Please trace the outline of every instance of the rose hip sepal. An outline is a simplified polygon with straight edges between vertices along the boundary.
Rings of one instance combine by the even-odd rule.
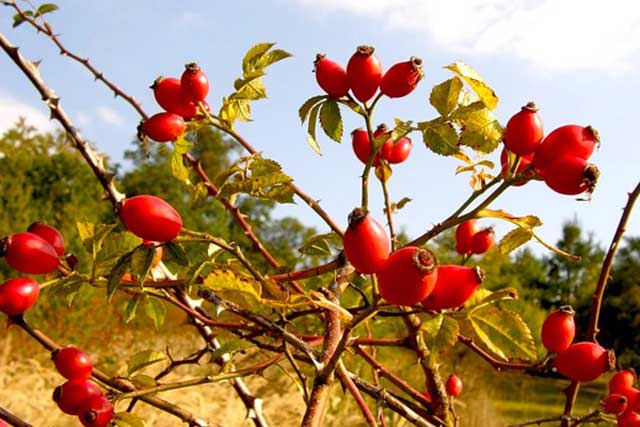
[[[207,76],[196,63],[190,63],[185,65],[185,69],[180,80],[181,89],[189,100],[197,104],[199,102],[204,101],[209,92],[209,82]]]
[[[7,262],[12,268],[20,272],[30,274],[47,274],[57,269],[59,262],[59,257],[54,247],[41,237],[35,234],[27,232],[23,232],[6,237],[0,241],[0,255],[4,255]]]
[[[4,313],[8,316],[17,316],[22,314],[32,307],[36,302],[38,298],[40,290],[39,285],[36,281],[30,278],[13,278],[6,281],[0,285],[0,312]]]
[[[615,355],[612,350],[607,350],[595,343],[591,342],[580,342],[571,345],[557,356],[554,362],[554,365],[559,373],[574,381],[586,382],[595,380],[604,373],[615,368]]]
[[[79,419],[84,427],[106,427],[112,420],[114,416],[114,408],[110,401],[105,396],[99,395],[101,396],[94,396],[85,401],[80,408]]]
[[[456,265],[442,265],[437,268],[437,278],[435,286],[433,290],[421,303],[425,308],[435,310],[450,309],[462,306],[467,301],[471,298],[483,280],[484,274],[482,270],[478,267],[468,267]]]
[[[576,331],[574,318],[575,312],[571,306],[562,306],[559,310],[555,311],[548,315],[543,324],[541,335],[542,343],[549,352],[559,353],[567,349],[573,341]]]
[[[52,354],[52,359],[58,372],[67,379],[72,380],[85,380],[89,378],[93,370],[93,366],[89,357],[85,352],[73,346],[70,346],[55,350]]]
[[[374,53],[375,49],[370,46],[359,46],[348,62],[347,67],[347,74],[350,87],[355,97],[360,101],[364,103],[371,99],[378,89],[382,78],[382,66],[380,61]]]
[[[390,67],[383,76],[380,83],[380,92],[385,95],[391,98],[396,98],[403,97],[411,93],[417,86],[420,81],[424,76],[422,69],[422,59],[415,57],[411,57],[408,61],[397,63]]]
[[[27,231],[31,233],[35,234],[41,237],[49,243],[54,249],[59,257],[63,255],[65,248],[65,243],[64,238],[58,229],[52,226],[39,222],[34,222],[28,227]]]
[[[360,208],[356,208],[349,214],[349,225],[344,235],[343,244],[346,257],[356,270],[361,273],[368,274],[377,273],[388,259],[390,250],[390,242],[384,227],[376,221],[370,213],[364,211]]]
[[[101,396],[101,390],[95,383],[85,380],[70,380],[55,388],[53,394],[53,399],[57,404],[60,410],[65,413],[71,415],[78,415],[81,413],[84,403],[89,399],[96,396]]]
[[[180,216],[176,210],[168,203],[162,199],[151,195],[140,195],[125,199],[119,204],[119,215],[127,229],[137,236],[144,240],[160,242],[167,242],[176,238],[182,227],[182,221]]]
[[[379,288],[382,297],[390,303],[398,305],[411,306],[423,300],[432,292],[437,280],[437,262],[434,254],[427,249],[409,246],[393,252],[377,275]]]
[[[544,134],[542,122],[537,112],[538,110],[534,102],[530,102],[521,108],[521,110],[510,118],[505,128],[504,137],[504,143],[507,149],[520,156],[526,156],[534,153],[543,140]]]
[[[314,68],[316,80],[319,86],[332,98],[337,99],[346,96],[349,90],[349,83],[346,70],[336,62],[329,59],[323,54],[317,54],[314,63]]]

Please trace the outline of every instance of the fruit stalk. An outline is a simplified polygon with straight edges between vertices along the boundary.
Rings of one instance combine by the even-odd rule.
[[[387,184],[387,180],[380,180],[384,196],[385,212],[387,218],[391,244],[391,251],[394,252],[397,246],[397,241],[396,237],[394,224],[393,219],[393,213],[391,209],[391,204],[390,197]]]
[[[13,414],[0,406],[0,420],[8,422],[11,425],[15,427],[33,427],[32,425]]]

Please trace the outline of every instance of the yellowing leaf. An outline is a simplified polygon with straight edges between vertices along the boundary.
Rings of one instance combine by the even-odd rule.
[[[308,126],[307,133],[307,142],[311,147],[318,155],[322,155],[321,150],[316,138],[316,126],[320,109],[323,104],[316,104],[311,110],[309,114]]]
[[[508,221],[520,227],[528,229],[532,229],[542,225],[542,222],[537,216],[531,215],[520,217],[515,216],[503,210],[481,209],[477,214],[478,217],[494,218]]]
[[[329,98],[321,104],[320,113],[320,123],[326,135],[330,138],[339,143],[342,141],[343,125],[340,110],[338,104],[335,100]]]
[[[444,117],[453,111],[457,106],[461,91],[463,87],[463,83],[457,76],[433,87],[430,97],[430,104]]]
[[[508,254],[514,250],[521,246],[527,242],[533,237],[533,233],[531,229],[525,228],[516,228],[505,235],[500,241],[498,245],[500,253],[504,255]]]
[[[128,363],[128,374],[130,375],[135,372],[145,367],[165,360],[166,358],[164,354],[150,350],[146,350],[139,352],[132,356]]]
[[[231,270],[212,270],[205,278],[203,282],[203,286],[214,291],[219,292],[230,297],[239,297],[250,303],[259,303],[261,300],[261,287],[259,283],[239,276]]]
[[[473,68],[462,62],[456,62],[443,68],[448,69],[464,80],[475,92],[488,109],[492,110],[496,108],[498,104],[498,98],[493,90]]]
[[[452,124],[447,123],[426,127],[423,131],[423,141],[430,150],[437,154],[447,156],[453,155],[459,153],[458,142],[458,135]]]

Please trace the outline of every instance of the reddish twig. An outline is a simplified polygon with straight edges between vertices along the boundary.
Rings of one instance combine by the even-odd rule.
[[[340,257],[326,264],[288,273],[277,274],[266,276],[267,279],[280,282],[288,282],[305,279],[322,275],[334,271],[343,266],[345,262],[343,257]]]
[[[4,421],[8,423],[14,427],[33,427],[32,425],[25,421],[21,419],[4,408],[0,407],[0,420]]]
[[[353,381],[349,376],[347,371],[342,361],[340,361],[336,368],[336,374],[344,388],[346,388],[353,397],[370,427],[376,427],[378,424],[374,415],[371,411],[359,390]]]

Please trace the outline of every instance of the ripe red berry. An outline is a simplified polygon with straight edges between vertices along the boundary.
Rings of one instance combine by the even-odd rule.
[[[470,245],[470,249],[473,254],[483,254],[487,252],[493,245],[494,241],[494,230],[490,227],[479,231],[475,233],[471,239]]]
[[[85,352],[73,346],[68,346],[52,352],[52,359],[58,372],[64,377],[70,380],[85,380],[90,377],[93,369],[93,366],[89,357]]]
[[[625,411],[627,407],[627,398],[620,394],[610,394],[601,402],[605,412],[615,414],[619,414]]]
[[[412,148],[412,141],[407,137],[403,137],[394,142],[392,138],[389,138],[383,145],[380,152],[381,157],[391,164],[398,164],[404,162],[410,155]]]
[[[368,133],[365,129],[360,128],[352,131],[352,147],[354,152],[359,160],[364,164],[366,164],[369,158],[371,151],[371,146],[369,138]]]
[[[391,98],[396,98],[403,97],[411,93],[417,86],[419,82],[424,76],[422,69],[422,59],[415,57],[411,57],[408,61],[397,63],[388,69],[382,78],[380,84],[380,89],[381,93]]]
[[[7,263],[14,269],[20,272],[30,274],[44,274],[52,272],[58,267],[59,261],[59,257],[54,247],[41,237],[33,233],[25,232],[15,234],[7,237],[0,242],[0,252],[4,253]]]
[[[316,80],[320,87],[332,98],[340,98],[346,96],[349,90],[349,82],[345,69],[336,62],[329,59],[323,54],[317,54],[314,63]]]
[[[407,246],[392,253],[377,275],[380,292],[383,298],[392,304],[410,306],[422,301],[433,291],[437,278],[437,262],[434,254],[427,249]]]
[[[520,156],[524,156],[534,153],[541,143],[544,135],[542,122],[537,112],[538,110],[534,102],[530,102],[508,120],[504,133],[504,145],[512,152]]]
[[[587,163],[587,160],[569,155],[567,156],[558,158],[545,169],[540,172],[547,186],[558,193],[568,195],[578,195],[585,192],[592,193],[595,189],[599,175],[599,170],[595,165]]]
[[[189,100],[197,104],[205,99],[209,92],[209,82],[206,75],[196,63],[190,63],[185,65],[185,69],[180,80],[181,88]]]
[[[572,345],[558,355],[554,362],[554,364],[558,372],[571,380],[585,382],[595,380],[602,374],[611,369],[615,362],[615,357],[612,352],[606,350],[598,344],[591,342],[579,342]]]
[[[621,394],[630,389],[634,386],[637,378],[636,373],[632,370],[623,370],[614,374],[609,381],[609,392],[612,394]]]
[[[481,269],[456,265],[442,265],[438,267],[437,280],[433,291],[421,302],[425,308],[432,309],[449,309],[461,306],[473,295],[483,280],[484,274]]]
[[[456,250],[458,254],[462,255],[466,255],[471,254],[471,241],[474,235],[480,230],[476,220],[472,219],[458,225],[456,229]]]
[[[57,404],[61,411],[70,415],[80,415],[84,403],[89,399],[96,396],[101,396],[101,392],[98,386],[92,382],[85,380],[70,380],[60,386],[56,387],[53,393],[53,399]]]
[[[513,176],[522,178],[522,181],[512,183],[512,185],[516,186],[520,186],[524,185],[528,182],[522,174],[525,169],[530,166],[534,154],[530,154],[525,156],[521,156],[519,162],[517,169]],[[506,148],[503,148],[500,158],[501,166],[501,174],[503,179],[507,179],[509,175],[508,153]],[[530,178],[530,177],[534,175],[533,170],[531,173],[525,176]]]
[[[79,418],[83,426],[88,427],[105,427],[112,421],[114,414],[114,409],[112,404],[105,396],[100,395],[98,396],[94,396],[85,401],[80,408]]]
[[[640,389],[634,388],[636,387],[631,387],[631,388],[623,390],[619,393],[627,398],[627,410],[635,412],[640,410]]]
[[[378,272],[389,257],[390,247],[389,239],[383,226],[378,223],[370,213],[366,213],[361,208],[356,208],[349,214],[349,225],[344,235],[343,241],[345,254],[350,263],[361,273],[369,274]]]
[[[65,248],[65,242],[63,237],[59,230],[52,226],[39,222],[35,222],[28,227],[27,231],[31,233],[35,234],[41,237],[49,243],[54,249],[59,257],[63,255]]]
[[[195,116],[197,112],[197,104],[192,101],[182,88],[180,80],[173,78],[159,77],[151,87],[154,92],[154,96],[159,105],[168,112],[177,114],[188,120]]]
[[[555,311],[548,315],[543,324],[541,333],[542,343],[549,352],[559,353],[567,349],[571,344],[575,336],[575,319],[574,321],[575,312],[571,306],[562,306],[559,310]]]
[[[537,170],[542,171],[548,167],[558,158],[570,155],[586,160],[590,157],[599,141],[599,137],[597,131],[590,126],[584,127],[577,125],[565,125],[554,130],[545,137],[541,144],[535,152],[533,160],[533,165]]]
[[[9,425],[4,422],[4,421],[0,419],[0,427],[10,427]]]
[[[374,48],[370,46],[359,46],[356,51],[350,59],[347,66],[347,74],[350,88],[357,99],[364,103],[371,99],[378,89],[382,78],[382,66],[380,61],[374,53]]]
[[[127,229],[137,236],[145,240],[164,242],[170,241],[176,238],[182,227],[182,221],[180,216],[176,210],[169,204],[162,199],[151,195],[139,195],[123,200],[120,205],[119,210],[119,215]]]
[[[39,285],[36,281],[30,278],[14,278],[6,281],[0,285],[0,312],[4,313],[8,316],[16,316],[22,314],[33,306],[36,302],[38,298],[40,290]]]
[[[184,132],[185,126],[184,119],[178,114],[167,112],[163,112],[154,115],[141,123],[141,132],[156,142],[167,142],[175,140]]]
[[[461,379],[455,375],[451,374],[448,378],[445,385],[446,390],[448,395],[455,397],[459,396],[461,393],[463,388],[463,384]]]
[[[628,411],[623,413],[618,417],[617,422],[617,427],[640,427],[640,414],[632,411]]]

